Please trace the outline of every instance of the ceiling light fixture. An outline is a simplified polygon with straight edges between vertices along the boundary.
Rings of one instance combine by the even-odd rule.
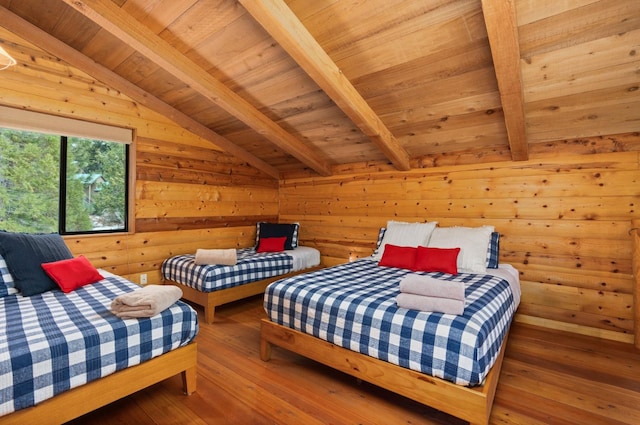
[[[0,46],[0,70],[2,70],[6,69],[11,66],[16,65],[16,60],[12,57]]]

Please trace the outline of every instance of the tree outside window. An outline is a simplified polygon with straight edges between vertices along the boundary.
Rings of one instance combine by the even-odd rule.
[[[127,231],[127,144],[120,143],[54,135],[10,129],[0,129],[0,230],[34,233],[58,232],[62,234]]]

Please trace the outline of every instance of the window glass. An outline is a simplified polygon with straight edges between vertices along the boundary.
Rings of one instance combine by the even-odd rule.
[[[57,213],[59,208],[59,193],[60,137],[38,133],[6,129],[0,129],[0,221],[2,230],[35,233],[39,232],[46,233],[58,231]]]
[[[0,230],[36,233],[57,232],[67,234],[127,231],[127,216],[128,178],[127,174],[128,144],[73,137],[69,137],[26,131],[0,128]]]

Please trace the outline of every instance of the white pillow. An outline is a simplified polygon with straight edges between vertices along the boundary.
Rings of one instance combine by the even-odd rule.
[[[458,271],[470,273],[486,273],[487,248],[490,242],[491,235],[494,230],[494,226],[483,226],[474,228],[455,226],[453,227],[439,227],[434,230],[428,244],[429,247],[443,248],[461,248],[457,261],[457,265]]]
[[[373,256],[373,259],[380,261],[384,252],[385,246],[388,244],[411,247],[426,246],[432,233],[436,227],[437,222],[413,223],[394,221],[388,221],[385,233],[379,248]]]

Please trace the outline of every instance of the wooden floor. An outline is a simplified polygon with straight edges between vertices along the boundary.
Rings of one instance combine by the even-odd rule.
[[[460,424],[464,422],[352,378],[275,347],[270,363],[259,360],[259,319],[265,317],[260,296],[216,308],[214,325],[201,325],[198,337],[199,358],[198,391],[190,397],[181,394],[181,381],[177,376],[78,419],[73,424],[359,424]],[[640,354],[631,345],[611,342],[536,328],[516,323],[512,327],[490,424],[640,424]]]

